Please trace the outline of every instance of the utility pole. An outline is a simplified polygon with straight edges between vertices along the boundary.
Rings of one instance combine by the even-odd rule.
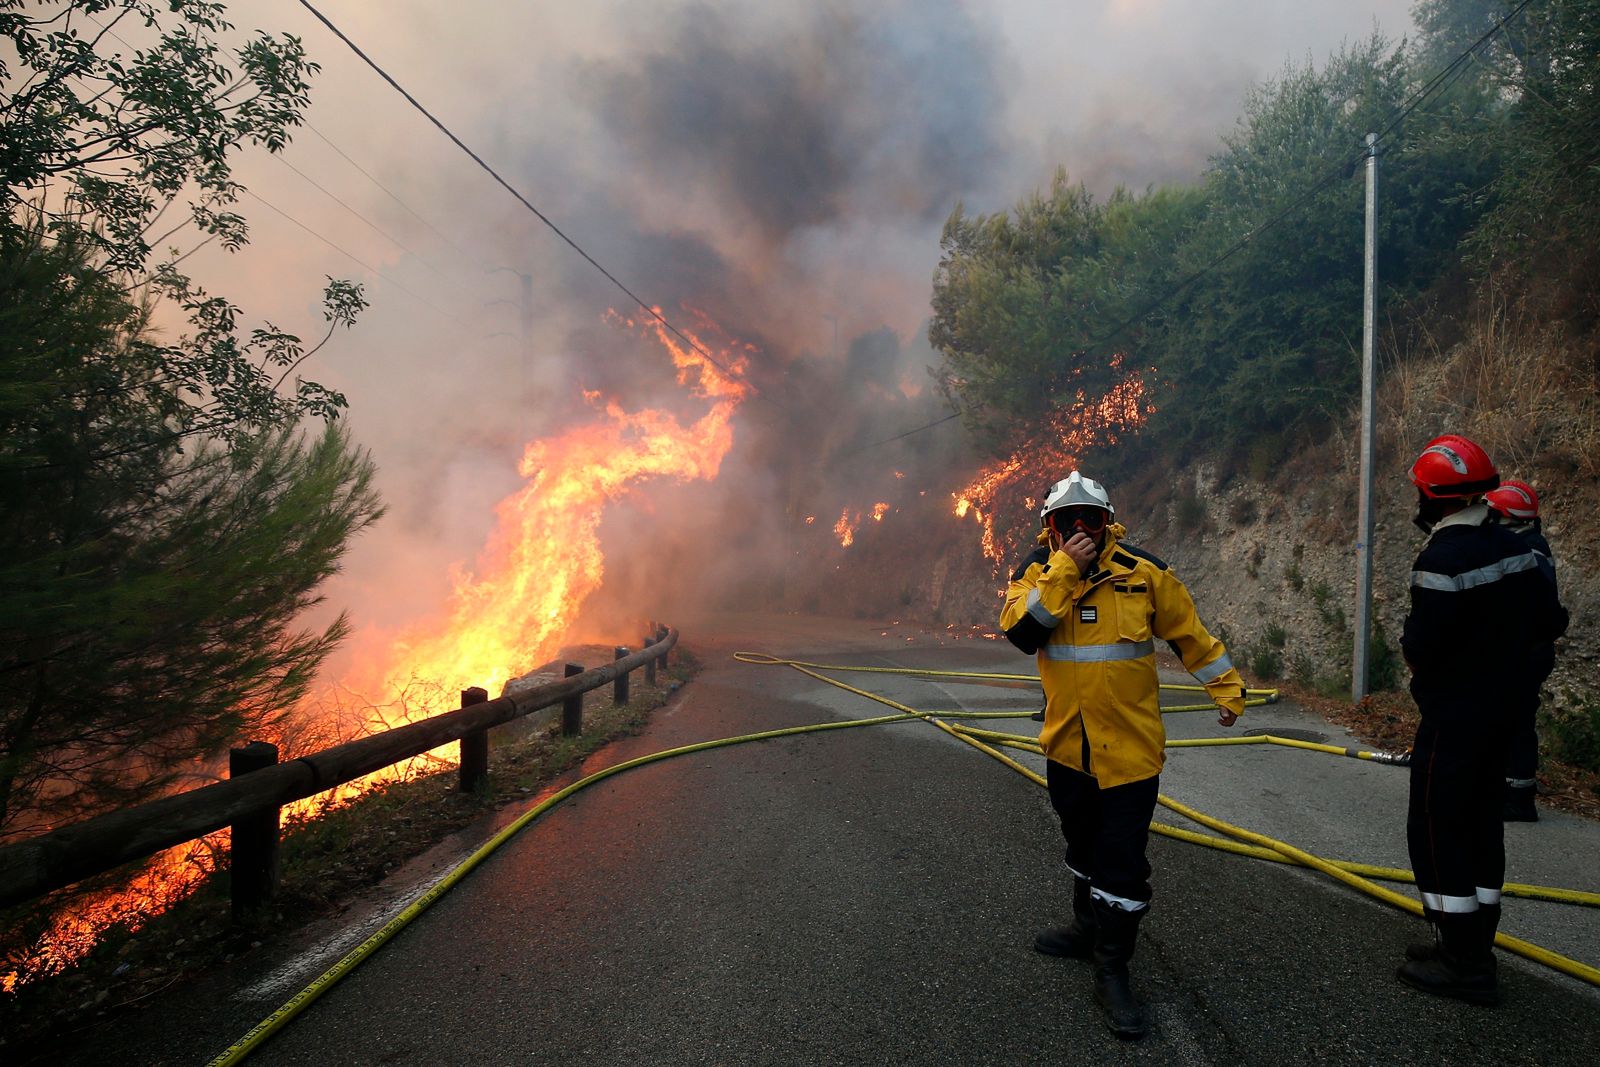
[[[1359,431],[1360,479],[1358,514],[1357,579],[1352,688],[1353,701],[1359,702],[1368,695],[1370,634],[1372,625],[1373,544],[1375,529],[1373,506],[1375,431],[1376,234],[1377,157],[1376,134],[1369,133],[1366,138],[1365,259],[1363,305],[1362,380],[1361,422]]]
[[[531,336],[533,323],[532,278],[531,274],[525,273],[506,267],[495,267],[489,273],[505,272],[515,274],[519,279],[521,288],[519,310],[520,332],[524,361],[531,355]],[[491,304],[502,303],[510,303],[507,301],[492,301]]]

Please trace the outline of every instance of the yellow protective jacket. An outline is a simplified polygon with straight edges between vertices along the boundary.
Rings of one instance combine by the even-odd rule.
[[[1011,581],[999,624],[1010,641],[1027,651],[1035,650],[1047,705],[1040,741],[1049,759],[1095,776],[1101,789],[1146,779],[1159,773],[1163,765],[1165,737],[1160,711],[1154,640],[1166,640],[1216,703],[1238,715],[1244,710],[1243,682],[1223,646],[1202,625],[1189,592],[1167,565],[1148,553],[1121,542],[1125,527],[1112,523],[1094,569],[1084,577],[1067,553],[1056,551],[1043,564],[1034,557]]]

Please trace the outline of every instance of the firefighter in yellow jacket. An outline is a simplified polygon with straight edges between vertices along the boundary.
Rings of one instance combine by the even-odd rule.
[[[1045,954],[1093,960],[1094,993],[1113,1033],[1137,1039],[1148,1031],[1148,1018],[1129,985],[1128,964],[1152,894],[1146,846],[1163,764],[1165,735],[1160,712],[1154,641],[1164,640],[1220,707],[1219,724],[1230,727],[1244,708],[1244,686],[1223,645],[1200,623],[1190,593],[1163,561],[1127,543],[1104,487],[1075,471],[1050,489],[1041,513],[1040,545],[1013,574],[999,624],[1010,641],[1025,652],[1035,653],[1047,704],[1040,742],[1046,753],[1049,792],[1066,840],[1066,864],[1074,879],[1073,923],[1039,933],[1034,947]]]

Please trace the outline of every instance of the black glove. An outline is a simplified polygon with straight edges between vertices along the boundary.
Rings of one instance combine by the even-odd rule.
[[[1020,564],[1011,577],[1012,582],[1020,579],[1027,570],[1029,566],[1035,563],[1047,564],[1051,553],[1048,547],[1041,545],[1033,550]]]

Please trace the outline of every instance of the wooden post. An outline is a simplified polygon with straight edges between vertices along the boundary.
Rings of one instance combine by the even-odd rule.
[[[664,651],[660,658],[660,666],[663,668],[669,667],[670,649]],[[658,626],[656,631],[658,640],[664,640],[667,635],[667,627],[663,626]]]
[[[576,736],[581,733],[582,725],[583,693],[578,693],[566,698],[563,703],[562,718],[562,732],[564,736]],[[564,674],[567,678],[583,673],[584,669],[581,665],[569,662],[565,664]]]
[[[280,873],[279,841],[280,811],[276,807],[241,818],[231,826],[231,878],[232,914],[235,922],[241,922],[275,895]],[[231,778],[276,765],[278,761],[278,748],[267,742],[252,741],[242,747],[230,749],[229,773]]]
[[[653,657],[645,665],[645,680],[647,685],[653,687],[656,685],[656,661]],[[643,646],[646,650],[655,644],[655,638],[652,636],[648,636],[644,639]]]
[[[488,780],[489,741],[487,728],[462,735],[460,741],[459,792],[473,792],[485,786]],[[464,708],[487,702],[488,698],[486,690],[480,687],[472,687],[461,691],[460,707]]]
[[[629,672],[620,672],[614,680],[614,705],[620,707],[626,706],[629,702]],[[614,660],[621,660],[630,654],[630,650],[624,646],[614,646]]]

